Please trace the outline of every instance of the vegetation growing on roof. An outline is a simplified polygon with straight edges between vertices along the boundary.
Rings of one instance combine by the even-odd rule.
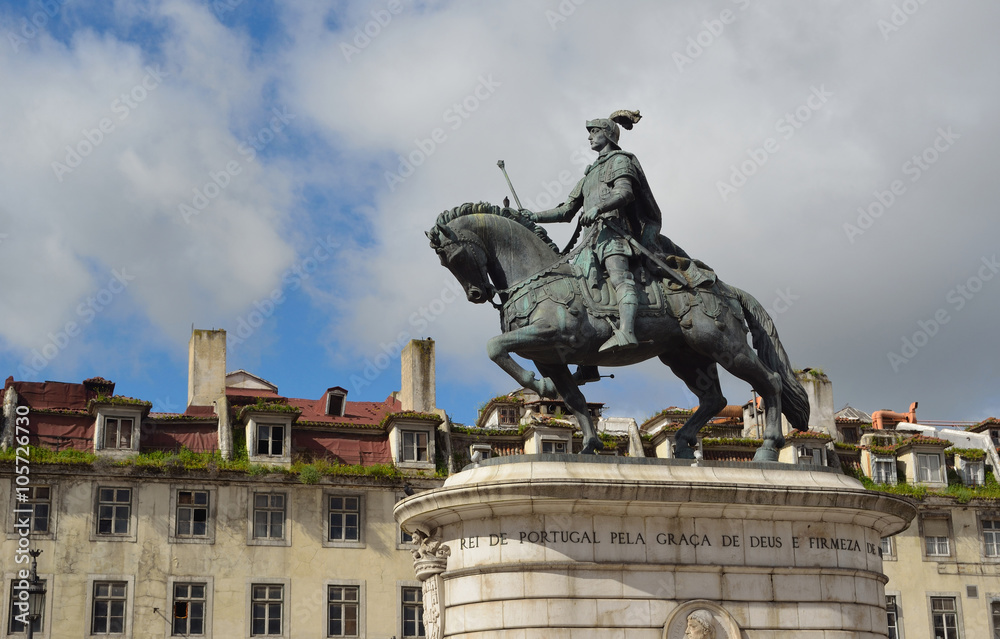
[[[841,442],[834,442],[833,445],[836,450],[851,451],[859,451],[860,449],[858,445],[849,443]]]
[[[735,446],[758,447],[763,445],[763,439],[745,438],[703,438],[702,443],[703,447]]]
[[[944,451],[946,455],[954,455],[970,461],[977,461],[985,459],[985,450],[974,448],[967,448],[951,447]]]
[[[807,439],[829,441],[833,438],[829,434],[815,431],[802,431],[794,430],[787,435],[786,434],[786,439]]]
[[[257,398],[255,403],[245,405],[239,408],[237,412],[237,421],[243,421],[247,414],[251,412],[278,413],[287,414],[300,414],[301,410],[288,404],[286,401],[266,401],[262,398]]]
[[[104,395],[100,395],[88,401],[86,409],[91,410],[94,406],[99,405],[130,406],[143,407],[147,409],[152,409],[152,402],[131,397],[119,395],[114,395],[110,396]]]
[[[402,419],[426,421],[438,423],[443,421],[441,417],[435,413],[409,412],[402,412],[390,413],[383,417],[379,424],[379,428],[385,428],[390,420],[398,420]]]

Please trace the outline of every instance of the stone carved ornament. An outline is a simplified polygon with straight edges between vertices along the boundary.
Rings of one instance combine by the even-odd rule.
[[[411,535],[418,547],[411,551],[414,559],[414,568],[416,575],[423,583],[423,621],[427,639],[443,639],[445,626],[444,609],[442,598],[443,587],[441,575],[447,568],[447,561],[451,553],[450,547],[442,543],[442,532],[440,528],[429,529],[418,527]]]
[[[728,612],[716,603],[705,600],[698,600],[685,603],[672,612],[664,625],[663,639],[740,639],[741,633],[739,626]]]

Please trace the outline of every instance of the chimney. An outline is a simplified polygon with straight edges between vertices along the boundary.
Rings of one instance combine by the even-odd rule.
[[[810,410],[808,426],[811,431],[823,432],[836,438],[837,434],[832,386],[832,384],[826,375],[819,369],[806,368],[798,372],[797,377],[807,394]]]
[[[429,338],[425,340],[411,340],[402,351],[401,358],[401,391],[399,397],[403,411],[409,411],[431,413],[436,410],[435,383],[435,354],[434,341]]]
[[[215,330],[193,329],[189,344],[188,406],[210,406],[225,395],[226,357],[226,330]]]

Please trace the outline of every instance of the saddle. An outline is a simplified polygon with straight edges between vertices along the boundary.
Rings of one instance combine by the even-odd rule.
[[[502,305],[501,314],[502,331],[506,332],[526,325],[531,315],[540,303],[549,300],[574,312],[574,303],[578,298],[589,314],[596,319],[618,320],[618,301],[614,288],[601,269],[592,268],[592,262],[586,260],[563,261],[540,272],[508,289],[508,300]],[[685,286],[665,278],[641,265],[632,269],[639,300],[638,317],[662,317],[669,314],[685,327],[692,325],[688,314],[695,308],[700,308],[703,314],[717,320],[725,303],[738,310],[739,304],[731,290],[713,276],[696,286]],[[676,262],[667,265],[684,274],[685,266],[680,260],[691,261],[686,258],[671,259],[669,255],[668,260]]]

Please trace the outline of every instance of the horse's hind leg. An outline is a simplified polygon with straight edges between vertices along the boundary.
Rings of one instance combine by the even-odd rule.
[[[765,428],[762,446],[757,450],[753,461],[777,461],[780,448],[785,444],[781,426],[781,383],[779,375],[765,366],[752,349],[743,341],[728,344],[729,348],[720,359],[720,364],[733,375],[748,382],[763,399],[765,410]]]
[[[716,363],[708,358],[692,352],[659,356],[661,361],[668,366],[677,377],[681,379],[698,399],[699,403],[697,410],[689,417],[675,436],[675,457],[685,459],[693,459],[695,447],[697,443],[697,434],[704,425],[726,406],[726,399],[722,393]]]
[[[568,366],[564,364],[536,364],[541,374],[552,380],[561,397],[577,420],[583,432],[583,447],[580,454],[594,454],[605,447],[597,435],[596,430],[588,410],[586,400],[569,370]]]

